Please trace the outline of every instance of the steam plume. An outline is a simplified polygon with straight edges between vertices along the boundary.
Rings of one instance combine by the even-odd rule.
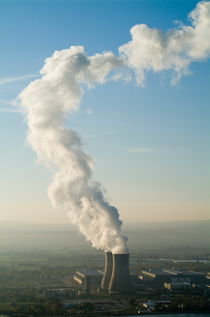
[[[42,78],[34,81],[20,94],[21,103],[25,107],[28,125],[29,126],[28,141],[36,152],[40,160],[44,161],[47,165],[53,164],[57,169],[55,176],[48,189],[48,194],[51,201],[54,206],[65,206],[69,212],[69,216],[72,222],[78,225],[80,230],[91,243],[94,247],[119,253],[127,253],[126,238],[120,233],[121,222],[119,218],[118,210],[107,202],[105,198],[100,184],[92,180],[91,170],[92,160],[87,154],[83,152],[81,140],[77,132],[64,128],[64,119],[67,113],[77,109],[82,93],[81,84],[92,85],[104,83],[110,71],[118,68],[122,63],[121,58],[116,58],[113,54],[109,52],[91,57],[87,57],[82,47],[72,47],[69,49],[55,52],[52,57],[47,59],[44,66],[41,70]]]
[[[115,56],[111,51],[89,57],[86,55],[82,46],[74,46],[64,50],[54,52],[53,56],[46,59],[44,66],[40,72],[42,77],[30,83],[19,96],[20,102],[24,109],[28,124],[28,141],[37,154],[39,159],[49,166],[56,166],[56,173],[48,189],[49,198],[54,206],[64,206],[69,212],[69,216],[72,222],[77,224],[82,234],[90,241],[94,247],[115,253],[127,253],[126,237],[122,235],[118,210],[109,204],[105,197],[101,185],[92,179],[92,158],[84,152],[80,137],[75,131],[65,128],[64,119],[68,113],[78,109],[81,97],[83,92],[82,87],[93,87],[113,78],[120,78],[125,67],[135,72],[138,85],[143,83],[146,71],[151,70],[155,72],[166,70],[171,70],[176,73],[175,81],[188,72],[190,62],[202,60],[210,55],[210,2],[200,2],[195,9],[189,15],[192,21],[192,26],[181,26],[177,29],[164,33],[155,29],[151,29],[145,25],[136,25],[131,30],[132,40],[119,48],[120,56]],[[114,71],[116,76],[112,77]]]
[[[138,84],[143,85],[146,71],[152,71],[157,72],[169,70],[173,71],[174,75],[172,79],[172,83],[176,83],[181,77],[189,72],[189,64],[195,61],[200,61],[208,57],[210,53],[210,2],[205,2],[203,1],[198,3],[196,7],[188,16],[193,26],[185,26],[180,23],[178,28],[167,32],[163,32],[159,30],[149,28],[147,25],[143,24],[133,26],[130,31],[132,38],[127,44],[123,45],[119,48],[120,53],[125,56],[127,64],[135,71]]]

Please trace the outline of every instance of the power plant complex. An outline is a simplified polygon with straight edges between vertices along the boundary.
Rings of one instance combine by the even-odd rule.
[[[105,267],[104,272],[100,270],[90,271],[89,270],[77,271],[74,276],[74,280],[84,289],[86,293],[90,293],[90,289],[97,289],[101,292],[105,293],[116,294],[128,293],[132,290],[129,269],[129,254],[113,254],[110,252],[105,252]]]
[[[138,294],[143,290],[156,292],[158,289],[158,293],[162,289],[165,295],[166,292],[173,294],[178,292],[182,295],[182,292],[200,292],[208,295],[210,287],[210,273],[199,272],[187,270],[178,270],[173,267],[166,267],[161,269],[149,268],[141,271],[138,275],[134,273],[135,274],[130,275],[129,268],[129,253],[121,254],[117,254],[110,252],[105,252],[105,265],[104,270],[99,269],[91,270],[87,269],[78,271],[74,274],[74,280],[77,284],[77,289],[78,295],[95,295],[98,293],[104,294],[106,298],[110,298],[106,294],[114,297],[122,294],[130,296],[131,293]],[[162,301],[157,303],[159,304],[169,305],[167,301]],[[169,263],[174,264],[174,259],[167,259]]]

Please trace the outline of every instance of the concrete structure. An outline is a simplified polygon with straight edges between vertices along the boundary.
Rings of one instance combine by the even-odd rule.
[[[191,288],[191,284],[186,282],[174,282],[170,283],[164,283],[164,288],[165,288],[171,291],[176,290],[190,289]]]
[[[102,273],[97,270],[82,270],[76,272],[73,277],[74,281],[78,283],[80,286],[80,288],[85,290],[88,292],[92,289],[98,288],[101,282],[102,274]]]
[[[113,264],[113,257],[111,252],[105,252],[105,266],[104,273],[101,284],[101,288],[105,290],[108,290],[110,281],[111,279]]]
[[[163,270],[167,273],[171,274],[172,277],[171,280],[172,283],[184,283],[196,286],[204,286],[207,284],[207,280],[204,274],[199,272],[191,271],[178,271],[173,269],[169,269],[167,270]]]
[[[201,272],[187,271],[179,271],[172,269],[162,269],[164,270],[154,271],[156,270],[142,271],[142,272],[139,276],[139,277],[145,285],[158,288],[163,287],[164,283],[173,283],[178,285],[179,283],[180,285],[184,283],[191,285],[196,285],[200,287],[204,287],[207,283],[207,279],[204,274],[200,273]]]
[[[112,274],[108,290],[109,290],[109,293],[125,293],[130,291],[131,289],[131,283],[129,269],[129,254],[113,254],[113,265]]]
[[[154,311],[157,307],[161,308],[159,307],[163,308],[168,307],[168,305],[172,302],[169,300],[162,300],[152,301],[150,300],[146,302],[143,302],[143,307],[147,308],[148,311]]]

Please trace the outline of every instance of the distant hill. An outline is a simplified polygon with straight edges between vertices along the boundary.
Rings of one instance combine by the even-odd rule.
[[[145,223],[126,226],[125,231],[129,237],[129,243],[132,247],[136,246],[143,247],[175,247],[206,248],[210,248],[210,220],[204,220],[206,221],[176,222],[147,223]]]
[[[146,248],[154,249],[159,248],[209,248],[210,244],[210,220],[205,221],[183,222],[145,223],[124,225],[124,231],[129,240],[129,247],[132,249],[142,250]],[[77,230],[74,226],[66,224],[37,224],[23,223],[1,222],[0,225],[0,248],[11,248],[15,247],[19,248],[23,247],[36,248],[58,248],[62,247],[75,248],[90,248],[90,244],[85,239]]]

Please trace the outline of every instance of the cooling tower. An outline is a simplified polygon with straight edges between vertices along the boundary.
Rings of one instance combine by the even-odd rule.
[[[109,293],[125,293],[130,291],[131,289],[131,283],[129,269],[129,254],[113,254],[113,265],[112,274],[108,290],[109,290]]]
[[[112,253],[110,252],[105,252],[105,268],[104,273],[101,284],[101,288],[107,290],[109,286],[112,273],[113,261]]]

